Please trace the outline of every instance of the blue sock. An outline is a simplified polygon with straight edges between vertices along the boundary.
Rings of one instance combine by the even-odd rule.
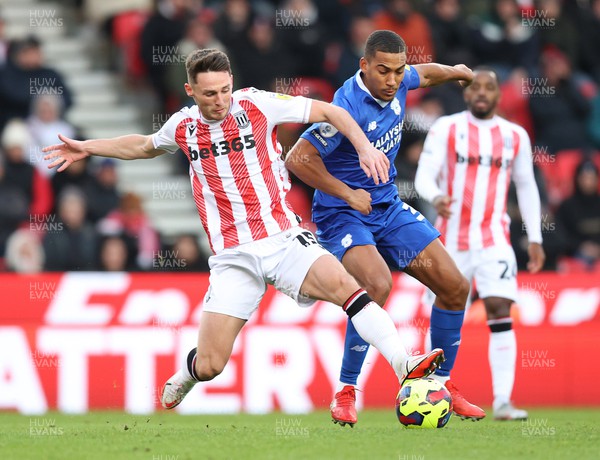
[[[435,372],[436,375],[445,376],[449,376],[455,362],[461,337],[461,329],[464,317],[465,310],[457,311],[444,310],[433,305],[432,309],[430,322],[431,336],[431,344],[432,348],[439,348],[443,349],[446,360]]]
[[[351,320],[348,318],[344,347],[344,352],[341,371],[340,374],[340,381],[344,383],[356,385],[358,377],[365,359],[369,346],[367,342],[363,340],[356,330]]]

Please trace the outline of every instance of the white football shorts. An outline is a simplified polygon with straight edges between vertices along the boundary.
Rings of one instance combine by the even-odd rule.
[[[490,297],[499,297],[517,301],[517,264],[515,254],[511,246],[502,245],[467,251],[458,251],[450,254],[455,261],[459,269],[471,284],[474,278],[479,297],[483,299]]]
[[[301,294],[300,289],[310,268],[316,260],[322,256],[331,254],[318,244],[315,236],[309,231],[299,227],[295,227],[278,234],[256,241],[225,249],[218,254],[209,257],[210,275],[209,280],[210,284],[204,299],[203,311],[220,313],[247,320],[258,307],[266,291],[267,284],[272,284],[276,289],[292,298],[302,307],[308,307],[316,301]]]
[[[448,251],[460,271],[467,279],[473,288],[474,279],[479,298],[496,297],[504,298],[517,301],[517,282],[516,278],[517,270],[516,258],[512,246],[502,245],[479,249],[463,251]],[[436,296],[427,289],[422,301],[427,304],[432,304]],[[470,296],[466,305],[470,305]]]

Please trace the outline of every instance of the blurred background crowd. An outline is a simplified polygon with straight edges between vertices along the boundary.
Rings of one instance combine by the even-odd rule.
[[[185,155],[132,164],[97,158],[75,164],[61,174],[47,169],[40,148],[57,143],[57,133],[76,138],[109,137],[134,132],[148,134],[159,129],[172,113],[193,102],[183,92],[185,55],[197,48],[214,47],[229,53],[236,89],[249,86],[330,101],[336,88],[356,72],[366,38],[375,29],[394,30],[406,40],[408,64],[438,63],[493,66],[501,80],[502,96],[498,113],[524,127],[532,138],[534,166],[543,204],[542,227],[548,259],[545,269],[569,272],[600,270],[600,16],[600,0],[364,0],[209,1],[183,0],[67,0],[61,1],[1,0],[0,5],[0,270],[24,272],[80,270],[207,271],[209,251],[191,198]],[[409,92],[401,150],[396,161],[399,196],[434,220],[433,210],[418,198],[413,182],[425,135],[437,117],[466,109],[458,84]],[[520,268],[525,268],[527,239],[512,190],[509,208],[512,237]],[[296,180],[289,200],[309,229],[311,190]],[[278,136],[285,152],[293,145],[304,126],[282,125]]]

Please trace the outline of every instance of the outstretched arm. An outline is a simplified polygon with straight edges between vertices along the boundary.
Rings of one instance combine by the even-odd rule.
[[[371,199],[370,195],[367,191],[360,189],[354,190],[328,172],[317,149],[308,141],[301,138],[297,142],[287,155],[285,160],[287,169],[294,173],[297,177],[308,185],[347,202],[352,208],[366,215],[371,212]]]
[[[155,149],[152,140],[152,136],[136,135],[129,135],[108,139],[102,139],[81,141],[75,140],[59,134],[59,138],[63,143],[50,146],[43,148],[42,151],[48,154],[44,156],[44,160],[53,160],[48,166],[48,168],[59,166],[57,172],[62,172],[72,163],[93,155],[126,160],[141,159],[148,159],[153,158],[164,153],[164,150]]]
[[[472,81],[473,77],[473,72],[467,66],[460,64],[454,66],[450,66],[434,63],[430,63],[426,64],[419,64],[412,66],[417,72],[420,79],[420,88],[434,86],[453,81],[457,81],[464,87],[468,86]]]
[[[360,166],[368,177],[372,177],[376,185],[379,184],[379,180],[386,184],[389,179],[389,170],[390,164],[386,155],[375,148],[369,141],[362,129],[345,109],[331,104],[314,100],[312,102],[309,122],[327,122],[332,125],[351,142],[356,150],[359,157]]]

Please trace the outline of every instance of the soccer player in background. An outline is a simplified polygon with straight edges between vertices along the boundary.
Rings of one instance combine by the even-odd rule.
[[[421,356],[410,356],[403,345],[391,319],[356,282],[336,259],[318,244],[313,234],[299,227],[297,217],[285,201],[290,182],[276,137],[277,125],[286,122],[301,123],[327,121],[346,134],[360,154],[356,161],[375,182],[387,181],[389,164],[385,155],[372,146],[360,128],[346,111],[330,104],[301,97],[293,97],[246,88],[232,93],[233,81],[228,56],[212,48],[192,52],[185,61],[188,79],[184,90],[197,104],[177,112],[153,135],[130,135],[109,139],[78,141],[59,135],[63,143],[44,148],[46,160],[53,160],[49,167],[59,166],[59,173],[75,162],[92,155],[128,160],[153,158],[167,152],[172,154],[181,149],[190,161],[190,177],[195,203],[214,254],[210,259],[210,285],[204,300],[197,346],[190,351],[182,367],[165,383],[161,396],[162,405],[169,410],[177,406],[197,382],[211,380],[221,373],[229,358],[238,333],[257,308],[269,283],[303,305],[311,305],[316,298],[341,305],[361,335],[381,352],[393,368],[401,384],[405,379],[429,375],[444,358],[441,348]]]
[[[514,407],[510,401],[515,377],[517,346],[510,313],[511,304],[517,299],[517,264],[508,233],[510,220],[506,211],[508,190],[511,178],[515,183],[520,211],[526,226],[529,243],[528,251],[529,255],[528,270],[533,273],[538,272],[544,264],[545,256],[542,246],[540,197],[534,177],[530,139],[523,128],[496,115],[496,107],[500,97],[498,78],[492,70],[475,70],[473,83],[463,91],[468,110],[438,119],[428,133],[419,162],[415,182],[416,189],[421,196],[432,203],[438,212],[436,227],[440,230],[447,249],[466,278],[475,281],[477,290],[484,303],[490,332],[489,355],[492,376],[494,400],[493,404],[494,418],[500,420],[521,420],[527,418],[527,412]]]
[[[328,123],[315,124],[305,132],[287,156],[287,168],[316,190],[313,201],[313,220],[316,224],[319,242],[339,259],[349,272],[379,305],[384,305],[392,288],[392,277],[388,265],[404,271],[430,288],[437,296],[431,312],[431,333],[432,347],[444,349],[446,360],[435,372],[434,376],[445,384],[453,399],[454,412],[463,418],[478,420],[486,416],[484,411],[467,401],[449,378],[458,350],[469,284],[439,240],[440,233],[419,213],[401,201],[394,180],[396,173],[394,161],[400,145],[407,90],[456,81],[468,86],[472,78],[472,71],[462,64],[452,67],[433,63],[410,66],[406,64],[406,46],[404,40],[394,32],[381,30],[372,33],[366,41],[365,54],[360,60],[360,68],[335,94],[333,103],[348,110],[364,131],[372,144],[386,154],[391,165],[389,180],[378,183],[364,176],[357,166],[357,152],[347,138]],[[355,387],[368,347],[351,322],[348,322],[339,384],[331,406],[333,422],[352,425],[357,422]]]

